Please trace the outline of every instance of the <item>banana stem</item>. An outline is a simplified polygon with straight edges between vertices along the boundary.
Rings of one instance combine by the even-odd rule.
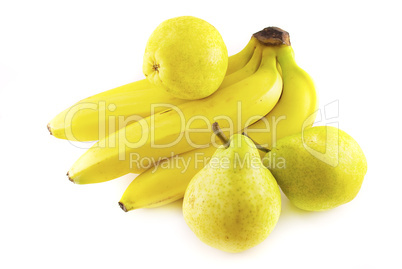
[[[255,145],[257,149],[262,151],[266,153],[270,152],[271,150],[267,148],[262,146],[258,143],[255,141],[244,132],[241,134],[249,138]]]
[[[268,46],[277,46],[284,45],[291,46],[289,34],[287,31],[277,27],[268,27],[254,34],[253,33],[253,37],[257,39],[261,44]]]
[[[215,121],[212,125],[212,129],[215,135],[219,136],[218,137],[222,142],[224,147],[227,148],[228,148],[230,144],[229,141],[226,136],[225,136],[220,128],[218,123],[216,122]]]

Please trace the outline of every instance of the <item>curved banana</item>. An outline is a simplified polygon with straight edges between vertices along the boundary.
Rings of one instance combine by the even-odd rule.
[[[176,98],[165,91],[154,86],[146,78],[135,82],[112,89],[95,95],[82,100],[60,113],[48,123],[48,128],[50,133],[57,138],[75,141],[95,141],[101,139],[133,122],[151,115],[151,104],[165,104],[178,105],[189,101],[182,99]],[[252,38],[243,50],[229,58],[228,71],[220,87],[222,88],[237,82],[250,75],[251,68],[244,68],[252,57],[256,44]],[[154,109],[154,113],[162,112],[167,107],[159,106]]]
[[[246,46],[241,51],[234,55],[228,58],[228,66],[226,74],[227,75],[231,74],[235,72],[240,68],[246,65],[251,58],[254,50],[257,44],[256,39],[252,37]]]
[[[124,175],[128,173],[139,173],[152,166],[161,159],[189,151],[197,147],[207,147],[215,137],[210,134],[212,122],[218,122],[223,131],[228,130],[232,133],[237,132],[252,124],[270,111],[275,106],[282,92],[282,79],[276,67],[276,50],[270,46],[257,46],[256,50],[263,50],[261,64],[256,73],[239,82],[219,90],[207,98],[188,102],[155,114],[125,127],[98,142],[76,161],[68,173],[69,179],[77,183],[91,183],[107,181]],[[202,130],[194,133],[194,129]],[[227,136],[231,134],[226,131]]]
[[[217,90],[223,89],[232,85],[247,78],[256,72],[259,68],[261,61],[261,51],[260,49],[256,49],[257,47],[256,45],[253,50],[252,56],[249,60],[247,64],[240,69],[235,72],[228,75],[225,78],[221,84],[219,89]]]
[[[58,138],[73,141],[95,141],[107,136],[109,134],[114,132],[128,124],[151,115],[151,103],[165,103],[178,105],[185,102],[186,100],[176,98],[169,94],[165,91],[152,86],[152,87],[141,89],[134,89],[131,91],[127,91],[129,85],[125,85],[123,89],[125,93],[118,91],[108,96],[91,97],[81,101],[57,115],[48,125],[48,129],[52,135]],[[155,112],[159,112],[165,108],[159,106]]]
[[[310,76],[302,69],[295,62],[291,46],[282,46],[278,48],[277,59],[282,71],[283,81],[283,87],[282,96],[272,111],[267,114],[263,119],[246,128],[245,132],[255,141],[261,143],[270,148],[275,144],[276,140],[288,135],[301,132],[305,128],[312,126],[315,119],[316,113],[314,113],[318,107],[317,96],[313,82]],[[122,209],[127,211],[139,208],[150,207],[156,207],[164,205],[182,198],[184,195],[187,185],[195,174],[204,167],[206,161],[212,156],[216,149],[212,146],[204,149],[196,150],[175,156],[161,162],[156,166],[149,169],[135,178],[125,191],[119,203]]]
[[[315,120],[318,107],[318,101],[317,94],[314,83],[310,75],[297,65],[294,56],[294,52],[291,46],[284,45],[277,48],[277,60],[280,65],[283,79],[284,88],[280,99],[274,109],[264,117],[264,119],[257,122],[245,130],[245,133],[263,146],[268,148],[272,148],[278,139],[292,134],[299,133],[303,130],[312,126]],[[257,130],[268,130],[269,134]]]

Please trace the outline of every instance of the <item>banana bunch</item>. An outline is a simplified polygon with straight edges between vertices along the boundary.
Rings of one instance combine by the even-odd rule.
[[[219,141],[212,136],[212,123],[217,122],[227,137],[238,132],[243,132],[264,147],[272,147],[279,138],[298,132],[313,125],[317,108],[317,97],[314,85],[310,76],[296,64],[288,33],[278,28],[268,27],[254,35],[242,51],[230,57],[226,76],[220,88],[209,97],[192,101],[177,99],[152,86],[147,80],[142,80],[89,97],[77,103],[56,116],[48,125],[49,132],[58,138],[79,141],[98,141],[74,163],[68,173],[69,179],[78,184],[98,183],[114,179],[129,173],[140,173],[126,189],[119,203],[120,207],[125,211],[139,208],[160,206],[182,198],[188,184],[194,175],[206,165],[213,154]],[[154,106],[156,102],[164,106]]]

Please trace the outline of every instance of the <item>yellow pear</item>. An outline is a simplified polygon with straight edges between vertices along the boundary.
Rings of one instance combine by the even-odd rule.
[[[203,98],[208,96],[215,92],[219,87],[223,80],[228,66],[228,54],[226,46],[220,34],[215,27],[203,20],[195,17],[187,16],[183,16],[170,19],[163,22],[154,30],[147,43],[143,61],[143,71],[151,83],[153,83],[178,98],[191,100]]]
[[[301,133],[285,137],[277,141],[276,145],[271,151],[267,153],[263,159],[264,165],[269,168],[284,193],[295,206],[308,211],[321,211],[331,209],[351,201],[355,198],[361,187],[365,175],[367,171],[367,162],[362,150],[356,141],[349,135],[343,131],[331,126],[317,126],[305,130]]]
[[[240,252],[255,246],[265,240],[277,223],[281,209],[281,200],[279,188],[270,171],[263,166],[257,148],[247,136],[236,134],[231,137],[228,147],[222,146],[215,152],[208,165],[195,175],[189,184],[184,197],[183,206],[183,213],[185,221],[200,240],[213,247],[228,252]]]

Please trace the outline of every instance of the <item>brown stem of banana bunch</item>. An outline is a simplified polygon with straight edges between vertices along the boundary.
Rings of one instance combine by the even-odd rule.
[[[257,39],[262,45],[269,46],[276,46],[285,45],[289,46],[291,45],[290,41],[290,37],[288,32],[280,28],[276,27],[267,27],[260,31],[253,34],[253,37]]]

